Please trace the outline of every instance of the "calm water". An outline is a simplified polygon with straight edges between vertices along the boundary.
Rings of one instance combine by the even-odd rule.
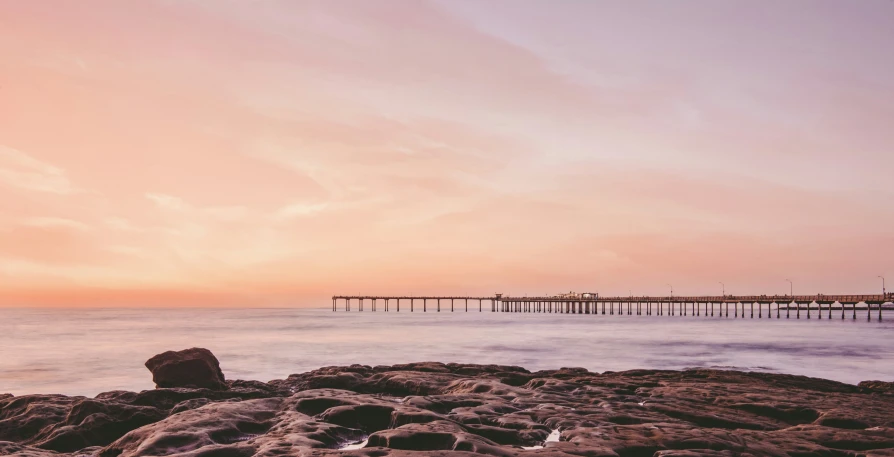
[[[490,363],[520,365],[532,370],[576,366],[595,371],[653,368],[721,367],[800,374],[854,383],[870,379],[894,380],[894,323],[866,322],[865,311],[856,321],[835,319],[783,319],[725,319],[700,317],[518,314],[460,313],[332,312],[328,309],[164,310],[100,309],[94,310],[0,309],[0,394],[54,393],[92,395],[114,389],[139,390],[152,388],[151,375],[142,364],[157,352],[196,346],[211,349],[220,360],[227,379],[271,380],[329,365],[360,363],[369,365],[427,361]]]

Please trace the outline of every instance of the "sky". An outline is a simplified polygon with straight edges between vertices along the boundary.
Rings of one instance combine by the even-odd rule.
[[[0,306],[329,306],[334,294],[536,295],[580,291],[620,294],[719,294],[767,294],[788,293],[790,278],[796,294],[880,293],[882,274],[894,282],[894,4],[891,0],[682,1],[398,0],[92,0],[89,8],[78,2],[0,0]]]

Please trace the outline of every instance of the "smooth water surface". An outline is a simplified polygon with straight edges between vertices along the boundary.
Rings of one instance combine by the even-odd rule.
[[[854,321],[833,313],[834,320],[818,320],[815,310],[811,319],[782,318],[742,319],[711,317],[530,314],[478,313],[476,305],[474,312],[333,312],[327,309],[94,309],[0,309],[0,394],[53,393],[91,395],[115,389],[140,390],[152,388],[151,375],[142,363],[159,352],[195,347],[207,347],[219,358],[227,379],[271,380],[325,366],[359,363],[369,365],[430,361],[519,365],[531,370],[580,366],[596,372],[641,368],[680,369],[690,367],[718,367],[808,375],[852,383],[871,379],[894,380],[894,323],[866,321],[865,311]]]

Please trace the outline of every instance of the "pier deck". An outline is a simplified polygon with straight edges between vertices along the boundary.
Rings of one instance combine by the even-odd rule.
[[[651,296],[603,297],[591,294],[575,297],[556,296],[530,297],[513,297],[496,294],[492,296],[392,296],[340,295],[332,297],[332,310],[337,311],[339,302],[344,301],[344,311],[351,311],[351,303],[357,300],[357,311],[364,311],[364,303],[369,301],[372,311],[378,311],[378,303],[384,304],[384,312],[400,312],[402,302],[406,311],[437,312],[446,311],[460,311],[469,312],[469,301],[473,306],[473,312],[477,301],[478,312],[483,312],[486,305],[490,305],[490,312],[517,313],[552,313],[590,315],[633,315],[706,316],[730,317],[730,308],[732,305],[734,318],[745,318],[747,314],[752,318],[781,318],[784,313],[786,318],[800,318],[803,310],[807,319],[811,318],[810,311],[819,311],[818,318],[822,319],[825,311],[829,319],[833,319],[833,311],[840,312],[841,319],[845,319],[847,313],[856,320],[858,311],[865,312],[868,320],[872,320],[873,313],[881,322],[884,304],[893,302],[894,294],[856,295],[813,295],[679,296]]]

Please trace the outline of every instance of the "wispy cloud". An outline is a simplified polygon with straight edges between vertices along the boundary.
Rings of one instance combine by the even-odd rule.
[[[135,226],[132,222],[127,219],[119,217],[108,217],[103,221],[106,226],[110,228],[115,230],[128,231],[134,231],[136,232],[144,230],[139,227]]]
[[[279,220],[288,220],[303,217],[311,216],[325,210],[329,207],[328,203],[325,202],[321,203],[314,203],[310,204],[306,203],[298,203],[285,206],[279,209],[276,213],[275,217]]]
[[[122,255],[138,257],[149,257],[144,249],[139,247],[126,245],[110,245],[103,248],[103,249],[109,252]]]
[[[36,158],[19,150],[0,145],[0,182],[18,188],[33,191],[60,194],[71,194],[74,190],[64,170]]]
[[[241,220],[248,216],[249,212],[249,209],[243,206],[219,206],[215,207],[207,207],[202,210],[205,214],[217,220],[222,221],[231,222]]]
[[[65,218],[53,217],[32,217],[30,218],[26,218],[21,221],[21,224],[26,226],[40,228],[54,229],[56,228],[83,231],[91,230],[89,226],[81,222]]]
[[[175,196],[158,193],[147,193],[143,196],[156,204],[160,208],[168,210],[179,211],[185,211],[190,209],[190,205],[180,198]]]

